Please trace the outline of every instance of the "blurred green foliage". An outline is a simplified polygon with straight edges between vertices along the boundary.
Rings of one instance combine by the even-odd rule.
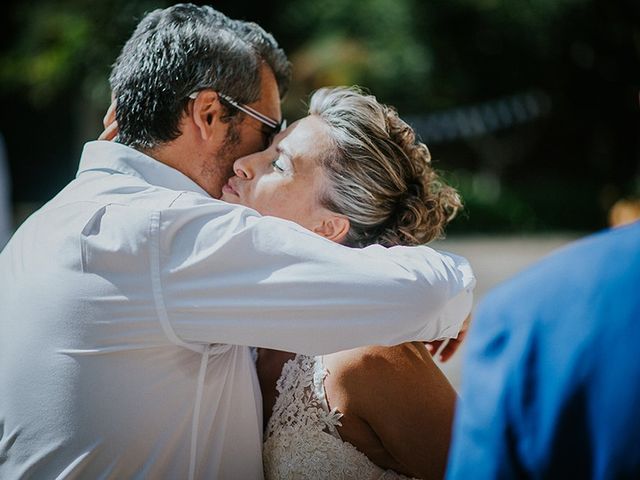
[[[410,99],[413,92],[422,91],[429,79],[431,51],[420,37],[414,15],[414,2],[410,0],[376,0],[360,1],[327,0],[323,1],[292,2],[287,5],[278,20],[278,28],[305,40],[291,55],[295,70],[295,88],[292,97],[303,96],[324,85],[348,85],[357,84],[369,87],[378,95],[393,102],[395,92],[401,91],[402,98]]]
[[[640,144],[637,94],[640,87],[640,3],[636,0],[367,0],[279,0],[258,4],[245,0],[219,0],[211,4],[232,17],[256,21],[273,33],[290,56],[294,66],[294,82],[283,109],[291,119],[304,115],[304,103],[313,89],[326,85],[359,84],[371,90],[382,101],[395,105],[403,116],[422,116],[533,90],[543,92],[549,100],[549,113],[528,123],[484,134],[429,144],[436,166],[446,172],[466,198],[467,211],[451,228],[461,231],[522,231],[564,229],[590,230],[603,226],[607,208],[620,196],[636,193],[640,182]],[[5,107],[0,115],[0,128],[7,138],[17,201],[44,201],[73,175],[81,143],[98,135],[101,116],[109,101],[108,72],[121,47],[144,12],[170,4],[163,1],[36,0],[26,3],[10,0],[0,23],[0,97]],[[41,141],[34,143],[34,123]]]
[[[0,55],[0,88],[4,91],[18,91],[25,95],[32,104],[46,107],[58,97],[72,92],[85,98],[99,102],[102,107],[108,95],[107,78],[109,69],[124,42],[131,33],[137,21],[146,11],[166,6],[170,2],[113,0],[106,2],[91,0],[70,0],[54,2],[42,1],[17,3],[12,17],[17,26],[17,33],[11,45]]]

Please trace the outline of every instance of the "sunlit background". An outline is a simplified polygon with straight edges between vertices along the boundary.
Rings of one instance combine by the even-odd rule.
[[[383,102],[394,104],[430,147],[436,164],[463,193],[467,209],[451,226],[450,232],[515,232],[592,231],[606,226],[608,210],[616,200],[640,193],[640,119],[637,96],[640,85],[640,2],[633,0],[281,0],[267,2],[236,0],[209,3],[230,16],[258,22],[276,36],[294,64],[293,87],[284,102],[285,114],[291,119],[303,115],[309,92],[322,85],[357,84],[366,87]],[[122,0],[38,0],[29,2],[5,1],[0,22],[0,129],[5,142],[11,181],[11,196],[15,223],[55,194],[75,173],[82,144],[100,134],[101,118],[109,100],[108,75],[110,66],[142,13],[173,2]]]

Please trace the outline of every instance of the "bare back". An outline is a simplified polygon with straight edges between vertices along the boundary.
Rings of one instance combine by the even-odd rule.
[[[337,430],[341,439],[353,445],[379,467],[417,478],[440,478],[444,476],[456,395],[454,390],[444,375],[435,364],[422,343],[407,343],[392,347],[365,347],[323,356],[322,361],[326,370],[324,388],[329,409],[335,409],[342,414]],[[282,366],[292,355],[262,349],[258,363],[258,371],[262,389],[266,394],[265,415],[268,420],[275,397],[268,392],[275,392],[274,371]]]

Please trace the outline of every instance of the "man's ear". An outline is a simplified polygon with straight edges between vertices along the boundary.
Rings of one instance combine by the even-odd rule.
[[[212,136],[220,115],[222,107],[219,100],[219,97],[215,91],[211,90],[201,90],[197,95],[194,100],[192,112],[191,113],[193,121],[202,140],[207,140]]]
[[[348,218],[342,215],[332,214],[329,215],[322,218],[312,229],[313,232],[337,243],[342,243],[348,232],[350,227],[350,223]]]

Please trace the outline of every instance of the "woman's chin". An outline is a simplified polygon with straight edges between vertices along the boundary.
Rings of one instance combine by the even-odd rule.
[[[228,203],[236,204],[240,204],[239,196],[223,191],[220,200],[224,201]]]

